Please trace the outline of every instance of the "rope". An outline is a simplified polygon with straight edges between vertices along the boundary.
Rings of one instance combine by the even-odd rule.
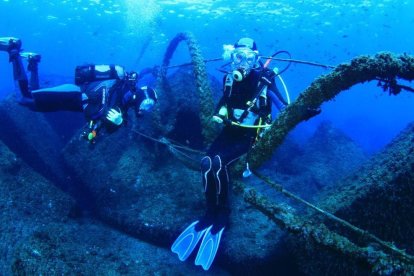
[[[256,129],[265,128],[271,127],[271,124],[259,125],[250,125],[242,124],[229,120],[231,124],[231,125],[240,127],[245,128],[252,128]]]
[[[173,142],[165,137],[162,137],[159,139],[152,137],[136,130],[131,130],[134,132],[144,137],[157,143],[159,143],[167,146],[171,153],[175,155],[179,160],[184,161],[178,157],[178,155],[182,156],[193,162],[199,162],[199,159],[194,158],[183,152],[182,150],[195,154],[205,155],[205,152],[204,152],[197,150],[181,145],[177,142]]]
[[[184,160],[180,159],[179,155],[180,155],[186,158],[190,161],[196,162],[198,165],[198,161],[199,162],[201,158],[199,159],[194,158],[188,155],[172,146],[169,146],[169,148],[171,152],[172,153],[180,160],[184,162],[185,162]]]
[[[166,144],[166,142],[162,141],[160,140],[162,139],[157,139],[142,133],[143,132],[140,132],[136,130],[131,130],[134,132],[146,138],[151,140],[162,144]]]
[[[384,241],[372,234],[367,231],[363,230],[352,224],[328,212],[323,210],[307,201],[292,193],[284,189],[283,186],[272,181],[268,178],[262,175],[256,171],[252,172],[260,179],[267,183],[271,187],[277,191],[280,192],[288,197],[300,202],[313,209],[336,222],[340,223],[342,225],[363,236],[371,239],[390,251],[397,254],[403,258],[411,262],[414,262],[414,257],[410,255],[405,253],[405,251],[397,248],[392,244]]]
[[[329,69],[335,68],[335,66],[318,63],[314,62],[299,60],[288,58],[287,59],[283,58],[276,58],[271,56],[269,57],[263,56],[259,56],[262,58],[267,59],[265,65],[269,63],[271,59],[272,60],[283,61],[309,65],[321,67],[326,68],[331,68]],[[191,62],[187,63],[185,63],[176,65],[172,65],[164,67],[169,69],[172,68],[182,67],[186,66],[195,65]],[[217,58],[207,59],[203,60],[205,63],[224,60],[222,59],[224,58],[221,57]],[[231,63],[226,63],[224,66],[225,66]],[[223,72],[220,68],[218,71]],[[226,72],[224,71],[224,73],[228,73]]]
[[[188,63],[187,63],[176,65],[171,65],[164,68],[166,68],[170,69],[171,68],[182,67],[187,66],[194,65],[194,63],[190,62]],[[210,62],[223,60],[223,58],[221,57],[219,58],[208,59],[202,60],[206,63]]]
[[[268,57],[262,56],[262,58],[274,60],[283,61],[292,62],[297,63],[304,64],[321,67],[326,68],[335,68],[335,66],[322,64],[320,63],[313,62],[300,60],[292,59],[276,58],[272,57]]]

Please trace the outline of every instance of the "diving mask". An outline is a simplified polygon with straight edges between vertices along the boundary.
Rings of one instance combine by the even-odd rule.
[[[233,75],[233,79],[237,81],[242,81],[249,74],[251,69],[255,66],[258,59],[258,52],[246,47],[240,47],[242,48],[237,48],[233,51],[231,55],[232,61],[232,66],[233,70],[232,75]]]
[[[250,67],[254,66],[257,61],[258,54],[257,51],[254,51],[246,47],[241,47],[243,48],[237,48],[232,52],[231,56],[233,64],[237,66],[241,65],[242,66],[248,65]]]

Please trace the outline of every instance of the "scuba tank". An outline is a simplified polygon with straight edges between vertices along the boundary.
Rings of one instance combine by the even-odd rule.
[[[110,80],[117,80],[125,78],[125,71],[123,67],[118,65],[95,65],[91,64],[89,65],[85,65],[77,66],[75,70],[75,85],[81,85],[97,81]]]

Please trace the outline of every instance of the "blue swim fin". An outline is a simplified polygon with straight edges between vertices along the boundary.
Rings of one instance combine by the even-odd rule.
[[[218,248],[220,244],[221,237],[225,227],[224,227],[218,232],[214,234],[212,234],[211,230],[214,226],[210,226],[207,230],[202,242],[195,260],[195,265],[201,265],[203,269],[207,271],[210,267],[216,255]]]
[[[199,221],[195,221],[185,229],[175,241],[171,247],[171,251],[177,254],[180,260],[181,261],[185,261],[189,256],[197,245],[198,243],[205,233],[209,228],[202,229],[198,231],[196,230],[196,226]]]

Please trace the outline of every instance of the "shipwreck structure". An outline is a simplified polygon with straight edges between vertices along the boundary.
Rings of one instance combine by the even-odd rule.
[[[373,157],[354,173],[321,191],[311,203],[304,200],[264,174],[260,168],[284,142],[290,130],[307,119],[307,108],[316,108],[356,84],[371,81],[379,81],[386,92],[395,95],[410,88],[397,83],[401,79],[409,81],[414,80],[414,57],[405,54],[379,53],[373,56],[360,56],[337,66],[329,73],[317,79],[291,104],[282,112],[253,150],[235,166],[233,173],[239,176],[247,159],[256,176],[252,182],[260,182],[297,203],[293,206],[279,201],[260,191],[249,181],[243,182],[235,177],[231,219],[234,226],[226,230],[216,262],[223,270],[218,273],[268,273],[276,269],[282,273],[326,274],[345,273],[414,274],[413,221],[414,209],[414,124],[409,125],[381,152]],[[4,167],[2,171],[10,189],[19,189],[19,200],[37,198],[24,181],[30,169],[43,177],[42,189],[47,189],[47,185],[56,185],[67,193],[59,195],[63,202],[71,202],[69,210],[64,210],[66,222],[80,216],[77,206],[68,194],[83,202],[93,216],[108,225],[152,245],[151,250],[168,256],[171,243],[187,223],[203,214],[205,208],[198,169],[199,157],[204,149],[214,138],[218,130],[210,122],[215,100],[221,92],[221,83],[207,74],[205,62],[195,38],[190,33],[179,33],[170,43],[158,71],[156,87],[160,100],[153,117],[130,125],[104,137],[92,147],[79,137],[80,124],[68,124],[82,118],[68,114],[62,115],[66,124],[65,135],[71,135],[72,139],[62,139],[62,130],[58,129],[50,116],[33,112],[15,104],[11,98],[0,102],[0,110],[5,116],[0,134],[0,149],[14,158],[3,158]],[[48,228],[41,233],[26,231],[25,238],[45,252],[32,251],[32,247],[21,245],[14,255],[8,254],[15,272],[48,274],[52,270],[35,270],[42,267],[35,262],[48,261],[44,256],[56,256],[46,253],[60,247],[54,238],[61,229],[55,226],[49,228],[42,219],[43,227]],[[180,42],[187,46],[191,62],[175,71],[169,70],[171,59]],[[128,263],[117,268],[123,271],[133,267]],[[9,200],[1,208],[11,211]],[[194,273],[194,267],[185,267],[188,273]],[[103,254],[102,261],[98,255],[97,262],[104,262],[107,255]],[[44,203],[38,208],[53,208]],[[41,199],[48,200],[49,193],[45,193]],[[79,244],[88,243],[83,239]],[[54,220],[59,218],[57,211]]]
[[[414,256],[410,255],[414,252],[407,237],[413,227],[408,221],[411,221],[405,212],[396,213],[395,209],[402,208],[412,215],[414,207],[404,191],[412,191],[414,164],[414,128],[411,124],[384,152],[374,158],[356,175],[347,180],[334,191],[322,198],[320,203],[323,209],[303,200],[284,189],[282,185],[275,183],[258,173],[255,173],[273,188],[289,197],[303,203],[318,214],[303,217],[296,215],[292,208],[278,205],[259,193],[252,187],[245,186],[242,182],[236,181],[238,190],[242,193],[245,200],[250,203],[267,216],[279,226],[300,238],[300,242],[312,245],[314,252],[318,246],[331,250],[348,260],[341,268],[349,267],[349,263],[365,263],[365,270],[381,274],[402,273],[414,273]],[[256,169],[271,157],[277,147],[281,145],[288,133],[301,122],[309,119],[306,111],[308,108],[317,109],[325,102],[331,100],[340,93],[349,89],[354,85],[370,81],[381,81],[383,90],[393,95],[398,95],[403,89],[413,92],[411,88],[397,83],[399,79],[410,81],[414,80],[414,57],[405,54],[399,55],[384,52],[371,56],[362,56],[354,58],[348,63],[338,65],[330,73],[315,80],[298,98],[283,111],[273,123],[270,129],[249,154],[239,161],[234,173],[240,175],[247,159],[252,168]],[[181,41],[187,43],[191,57],[200,105],[200,120],[205,141],[210,142],[214,131],[208,122],[213,108],[211,91],[208,86],[207,74],[203,73],[205,66],[193,37],[187,33],[180,33],[173,39],[168,48],[159,75],[159,91],[166,87],[166,68],[174,50]],[[375,214],[376,209],[371,207],[374,203],[379,205],[388,204],[390,214]],[[331,230],[331,224],[338,224],[350,233],[346,234],[341,231]],[[400,225],[398,233],[393,233],[394,226],[389,226],[389,219]],[[358,206],[364,208],[365,214],[354,209]],[[402,250],[394,243],[399,240]],[[341,215],[354,223],[341,219]],[[350,236],[359,241],[354,243]],[[169,93],[166,88],[164,93]]]

